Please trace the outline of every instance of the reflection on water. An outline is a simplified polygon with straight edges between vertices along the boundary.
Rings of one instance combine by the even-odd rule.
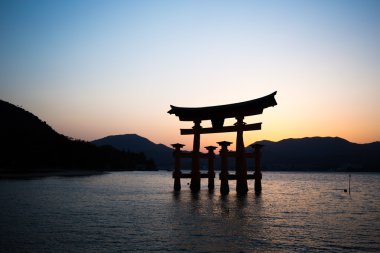
[[[78,251],[179,252],[242,252],[265,251],[362,252],[380,251],[380,174],[352,174],[351,195],[335,189],[348,188],[348,174],[334,173],[265,173],[263,179],[263,193],[258,196],[251,191],[245,196],[237,196],[233,189],[228,196],[221,196],[219,192],[219,181],[216,179],[216,190],[211,193],[207,190],[207,179],[202,183],[202,191],[195,195],[187,188],[186,181],[182,181],[182,192],[172,192],[173,183],[169,172],[121,172],[104,175],[81,178],[51,178],[32,180],[0,181],[0,252]],[[235,189],[234,181],[229,188]],[[254,188],[251,181],[250,189]]]

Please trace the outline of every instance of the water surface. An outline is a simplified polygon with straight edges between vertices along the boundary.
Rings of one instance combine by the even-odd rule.
[[[56,177],[28,180],[0,180],[0,252],[218,252],[247,252],[264,251],[313,252],[375,252],[380,250],[380,174],[352,174],[351,195],[339,189],[348,188],[348,173],[299,173],[269,172],[263,173],[263,193],[259,196],[254,195],[252,182],[250,180],[250,191],[246,197],[236,196],[234,182],[230,182],[231,193],[223,198],[219,193],[219,180],[215,180],[217,188],[213,194],[207,191],[207,180],[202,181],[202,191],[198,194],[192,194],[187,186],[188,180],[182,180],[182,191],[177,194],[172,191],[173,181],[169,172],[121,172],[85,177]]]

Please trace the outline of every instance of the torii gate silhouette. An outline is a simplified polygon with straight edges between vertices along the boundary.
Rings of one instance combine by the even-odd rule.
[[[250,178],[255,179],[255,189],[256,193],[261,193],[261,178],[260,153],[261,145],[254,145],[255,150],[253,155],[246,154],[243,137],[243,131],[261,130],[261,123],[247,124],[243,121],[244,117],[262,114],[265,108],[278,105],[274,97],[277,92],[273,93],[263,97],[244,102],[224,105],[194,108],[177,107],[172,105],[168,113],[177,115],[180,121],[193,121],[194,125],[192,129],[181,129],[181,135],[194,135],[193,150],[191,153],[182,153],[180,150],[184,145],[178,143],[172,145],[175,149],[174,153],[176,158],[176,163],[173,178],[175,179],[174,190],[180,190],[180,178],[191,178],[191,182],[190,187],[193,192],[198,192],[200,189],[200,181],[201,177],[209,177],[209,189],[214,189],[213,179],[215,175],[213,166],[214,150],[217,147],[211,146],[206,147],[209,151],[208,155],[200,153],[200,135],[214,133],[237,132],[236,143],[236,152],[228,152],[227,148],[232,142],[217,142],[221,147],[220,153],[222,161],[220,178],[221,182],[221,193],[226,194],[229,192],[228,179],[237,179],[236,188],[237,194],[244,194],[248,192],[247,179]],[[191,174],[185,174],[180,171],[180,157],[191,157],[192,161]],[[252,156],[255,158],[255,172],[253,176],[247,176],[247,170],[246,157]],[[209,169],[208,174],[201,174],[199,161],[200,157],[209,158]],[[236,175],[228,175],[228,156],[234,156],[236,159],[235,167]],[[232,126],[223,126],[225,118],[236,118],[236,123]],[[202,128],[200,123],[204,120],[211,120],[212,124],[212,128]]]

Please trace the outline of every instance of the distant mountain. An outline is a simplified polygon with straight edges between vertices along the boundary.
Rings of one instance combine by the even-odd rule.
[[[173,152],[172,148],[170,148],[162,144],[158,144],[154,143],[146,138],[140,136],[136,134],[125,134],[123,135],[117,135],[109,136],[99,139],[92,141],[92,143],[98,146],[109,145],[122,151],[128,151],[137,153],[141,152],[145,154],[147,158],[154,160],[158,168],[165,169],[172,169],[174,161],[172,154]]]
[[[107,146],[100,148],[88,142],[78,140],[74,140],[56,132],[47,124],[31,113],[21,108],[4,101],[0,100],[0,115],[1,119],[0,130],[0,137],[1,141],[0,150],[0,172],[31,172],[62,169],[81,169],[114,170],[151,169],[154,168],[154,162],[146,159],[144,155],[140,154],[122,152],[111,147]]]
[[[337,137],[308,137],[297,139],[285,139],[277,142],[267,141],[265,140],[256,142],[264,145],[262,162],[265,170],[331,170],[354,171],[380,171],[380,142],[375,142],[367,144],[360,144],[352,143],[344,139]]]
[[[286,139],[276,142],[269,141],[265,140],[256,142],[264,145],[262,158],[263,170],[269,170],[300,171],[376,171],[380,172],[380,142],[376,142],[367,144],[357,144],[338,137],[308,137],[296,139]],[[148,158],[154,159],[159,169],[173,169],[174,159],[172,156],[172,149],[162,144],[156,144],[145,138],[134,134],[109,136],[92,142],[98,146],[107,145],[112,146],[120,150],[136,152],[144,152]],[[184,159],[182,162],[182,169],[191,169],[191,159]],[[220,159],[217,154],[215,164],[216,171],[220,169]],[[201,169],[207,169],[207,161],[201,158]],[[229,167],[233,170],[235,162],[233,158],[229,158]],[[253,166],[253,162],[248,159],[248,165],[251,170]],[[247,151],[253,150],[248,147]],[[218,149],[215,153],[218,154]]]

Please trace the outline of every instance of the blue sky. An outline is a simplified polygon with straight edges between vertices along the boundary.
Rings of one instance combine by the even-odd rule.
[[[181,106],[205,106],[243,101],[263,96],[277,90],[278,107],[265,109],[263,116],[247,119],[247,123],[263,121],[263,131],[246,133],[246,142],[262,139],[277,140],[292,137],[317,136],[340,136],[356,142],[380,141],[380,103],[377,97],[380,92],[380,1],[356,0],[285,1],[1,1],[0,6],[1,38],[0,45],[0,98],[21,106],[37,115],[58,131],[72,137],[90,140],[113,134],[136,133],[163,144],[180,141],[191,144],[191,137],[179,136],[179,128],[192,127],[167,113],[170,104]],[[204,136],[204,145],[225,139],[234,141],[234,134]]]

